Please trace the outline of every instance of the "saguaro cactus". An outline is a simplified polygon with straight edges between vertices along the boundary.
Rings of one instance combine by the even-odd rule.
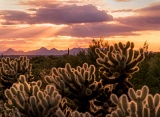
[[[44,91],[41,88],[42,83],[41,81],[33,82],[32,81],[30,85],[26,80],[26,77],[23,75],[22,74],[18,80],[19,81],[18,83],[14,83],[10,88],[5,90],[5,96],[7,97],[8,101],[9,102],[5,103],[5,108],[8,109],[13,109],[15,106],[19,111],[21,116],[28,116],[32,117],[39,116],[45,117],[49,116],[51,117],[56,115],[57,114],[56,112],[59,108],[59,104],[61,100],[61,97],[53,85],[47,85]],[[58,114],[60,114],[62,115],[59,111]]]
[[[91,112],[90,107],[90,101],[96,97],[99,93],[98,92],[101,87],[102,87],[101,83],[98,83],[96,80],[95,71],[95,67],[92,65],[88,66],[87,62],[86,64],[85,62],[82,67],[78,66],[77,68],[71,68],[70,64],[66,64],[65,68],[53,68],[52,71],[52,76],[47,76],[45,77],[45,81],[49,84],[53,83],[56,87],[56,88],[60,93],[61,95],[67,99],[67,105],[74,110],[76,110],[82,112],[87,112],[85,111]]]
[[[114,84],[114,87],[112,92],[119,96],[123,94],[128,92],[128,88],[132,88],[132,84],[127,80],[132,77],[132,73],[133,74],[139,70],[138,66],[137,66],[144,58],[144,54],[143,49],[140,49],[137,54],[134,49],[133,51],[134,45],[134,43],[132,42],[127,42],[126,44],[122,44],[120,41],[118,44],[114,44],[114,46],[110,46],[108,52],[106,53],[104,53],[99,49],[97,47],[96,52],[100,58],[97,59],[97,63],[100,65],[100,69],[99,70],[101,74],[100,73],[100,77],[104,86],[108,84]]]
[[[158,94],[153,95],[149,94],[149,90],[147,86],[143,86],[141,90],[137,90],[136,92],[133,88],[130,88],[128,92],[129,98],[131,99],[130,102],[126,94],[123,94],[118,100],[118,97],[114,94],[111,95],[111,101],[115,104],[117,105],[117,109],[110,114],[106,115],[106,117],[160,117],[160,95]]]

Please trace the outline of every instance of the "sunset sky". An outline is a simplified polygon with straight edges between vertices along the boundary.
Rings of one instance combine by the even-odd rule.
[[[0,0],[0,51],[4,51],[10,48],[17,50],[21,50],[26,51],[38,49],[41,47],[46,47],[47,49],[56,48],[62,50],[69,48],[80,47],[86,48],[92,39],[98,39],[103,38],[112,44],[120,41],[124,42],[129,41],[135,42],[137,48],[142,47],[144,42],[147,41],[149,44],[149,50],[154,51],[160,51],[160,0]]]

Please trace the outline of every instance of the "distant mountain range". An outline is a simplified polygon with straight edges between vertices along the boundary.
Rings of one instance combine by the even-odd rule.
[[[39,49],[26,52],[22,51],[15,51],[14,49],[10,48],[8,50],[1,52],[0,51],[0,55],[61,55],[68,54],[68,50],[58,50],[54,48],[53,48],[49,50],[47,48],[43,47],[42,47]],[[74,48],[70,50],[69,51],[70,56],[71,55],[75,55],[81,50],[85,50],[86,52],[87,48]]]

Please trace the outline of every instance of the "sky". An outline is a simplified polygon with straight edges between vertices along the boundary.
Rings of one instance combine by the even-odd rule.
[[[65,50],[69,48],[87,48],[93,39],[98,40],[102,38],[110,44],[120,42],[124,43],[128,41],[134,42],[137,48],[143,47],[144,42],[148,42],[150,51],[160,51],[160,0],[0,0],[0,51],[4,51],[10,48],[19,51],[19,50],[24,51],[36,50],[42,47],[49,49],[55,48],[59,50]]]

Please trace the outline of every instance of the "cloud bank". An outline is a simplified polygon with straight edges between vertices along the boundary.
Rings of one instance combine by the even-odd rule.
[[[69,5],[67,6],[61,6],[50,8],[40,8],[36,10],[34,9],[36,11],[34,14],[30,14],[22,11],[1,11],[1,17],[6,20],[5,24],[10,23],[17,23],[17,24],[21,23],[34,24],[45,23],[60,24],[64,24],[81,23],[85,23],[100,22],[104,22],[113,20],[113,17],[105,12],[106,11],[98,10],[95,6],[91,5],[78,6],[76,5]]]
[[[20,29],[9,29],[11,28],[6,29],[2,29],[0,33],[2,34],[0,37],[5,37],[3,32],[13,32],[10,34],[16,34],[14,35],[9,35],[16,38],[23,36],[21,37],[25,38],[29,38],[31,36],[38,35],[36,34],[42,32],[48,28],[46,27],[40,27],[36,28],[32,25],[37,24],[43,24],[48,23],[56,25],[60,25],[64,24],[67,26],[52,35],[53,36],[61,36],[86,37],[105,37],[109,36],[126,35],[136,35],[135,31],[156,30],[160,30],[160,15],[159,17],[160,9],[160,2],[159,4],[151,5],[147,7],[135,10],[132,11],[134,11],[136,15],[126,17],[112,18],[114,17],[106,12],[108,11],[99,10],[94,6],[90,4],[88,5],[81,5],[83,6],[73,5],[55,6],[51,8],[50,7],[46,7],[37,9],[29,9],[35,11],[34,13],[28,13],[24,11],[1,11],[0,13],[1,17],[4,21],[0,24],[5,25],[28,24],[34,27],[34,28],[30,28],[26,28],[21,31],[21,34],[16,33],[12,33]],[[122,11],[126,11],[131,11],[131,9],[123,9]],[[31,35],[29,36],[25,35],[26,33]],[[114,12],[121,12],[121,11],[121,10],[117,11]],[[115,23],[108,23],[110,22],[117,22]]]
[[[0,32],[0,37],[1,47],[7,47],[3,45],[7,43],[10,45],[15,42],[23,45],[22,43],[26,44],[33,43],[33,42],[40,45],[46,41],[39,43],[39,39],[53,38],[57,38],[63,36],[71,37],[76,39],[80,38],[96,38],[105,37],[124,36],[139,35],[138,31],[160,31],[160,3],[155,4],[139,9],[123,9],[112,11],[115,12],[134,12],[134,15],[130,16],[115,18],[105,10],[101,10],[97,7],[91,4],[86,5],[68,4],[72,1],[66,1],[66,4],[60,5],[60,2],[64,1],[54,1],[52,0],[52,4],[47,4],[49,3],[43,4],[37,1],[35,5],[38,6],[30,8],[25,11],[1,10],[0,13],[0,25],[1,23]],[[47,26],[43,24],[50,24],[55,26]],[[33,4],[33,2],[29,2],[25,5]],[[26,24],[28,26],[22,26]],[[50,42],[50,39],[47,41]],[[75,44],[78,45],[78,42]],[[120,1],[126,1],[122,0]]]
[[[134,16],[125,17],[121,18],[117,18],[116,20],[121,23],[128,26],[136,28],[137,31],[155,30],[160,30],[160,14],[159,16],[160,10],[160,2],[159,4],[155,4],[147,7],[135,10],[136,15]]]

